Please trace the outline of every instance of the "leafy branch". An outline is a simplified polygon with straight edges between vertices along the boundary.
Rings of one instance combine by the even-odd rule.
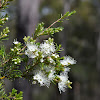
[[[48,33],[50,33],[51,35],[54,34],[56,32],[62,31],[63,28],[62,27],[58,27],[58,28],[53,28],[54,30],[52,30],[52,28],[51,28],[55,24],[59,22],[63,22],[64,21],[64,19],[68,18],[70,16],[74,14],[77,12],[75,10],[71,12],[67,12],[63,16],[61,15],[61,17],[57,20],[54,22],[49,27],[44,29],[43,25],[44,26],[44,23],[42,22],[42,23],[38,24],[38,27],[36,29],[35,33],[34,33],[34,38],[33,39],[36,39],[38,37],[42,35],[49,35]],[[57,31],[54,31],[55,30],[57,29]],[[54,31],[53,33],[52,31]],[[49,30],[49,29],[51,29]],[[49,32],[49,31],[51,31]],[[52,33],[52,34],[51,34]]]

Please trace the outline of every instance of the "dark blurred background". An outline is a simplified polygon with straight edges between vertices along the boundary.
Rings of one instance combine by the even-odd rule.
[[[14,0],[6,11],[9,15],[10,13],[10,18],[7,24],[10,28],[11,31],[9,35],[9,42],[6,41],[5,44],[9,51],[9,49],[14,39],[14,38],[18,38],[19,41],[23,42],[22,39],[25,35],[29,35],[31,36],[38,22],[43,22],[45,23],[45,27],[47,27],[52,23],[59,18],[60,14],[64,14],[67,10],[68,11],[76,10],[77,13],[70,17],[68,21],[64,21],[64,23],[58,23],[53,27],[62,26],[64,27],[64,31],[60,33],[55,34],[54,36],[55,40],[58,44],[62,44],[63,48],[65,49],[61,54],[61,56],[68,55],[69,55],[77,60],[77,64],[73,66],[70,66],[71,70],[69,74],[69,80],[73,82],[72,87],[74,88],[70,89],[67,89],[65,93],[60,94],[56,85],[52,84],[49,88],[45,87],[41,87],[38,85],[33,85],[29,82],[26,80],[17,80],[13,82],[6,80],[6,91],[10,91],[11,88],[14,87],[19,90],[22,90],[24,93],[24,100],[76,100],[100,100],[100,0]],[[43,39],[48,37],[42,37]]]

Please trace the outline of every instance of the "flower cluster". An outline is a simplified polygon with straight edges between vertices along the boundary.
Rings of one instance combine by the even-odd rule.
[[[36,82],[37,80],[40,85],[41,86],[45,86],[49,87],[51,82],[55,82],[58,83],[58,87],[61,94],[62,91],[65,92],[65,89],[68,87],[72,87],[70,86],[71,82],[68,79],[68,73],[70,70],[70,68],[68,66],[76,63],[76,61],[72,58],[69,56],[61,57],[61,59],[58,53],[61,50],[57,50],[57,46],[54,44],[53,39],[49,38],[48,40],[44,40],[44,42],[39,44],[38,44],[34,42],[29,42],[29,40],[26,44],[27,48],[25,51],[25,55],[29,56],[27,57],[34,59],[32,60],[38,62],[38,66],[37,66],[38,68],[34,70],[33,83],[35,82],[36,84],[35,80]]]
[[[74,60],[75,59],[69,56],[65,56],[67,57],[64,57],[64,59],[60,61],[63,66],[68,66],[69,65],[76,64],[76,61]]]
[[[20,64],[22,60],[20,56],[17,55],[20,55],[21,47],[21,42],[17,41],[17,39],[14,39],[13,44],[15,45],[14,48],[9,49],[12,50],[10,51],[14,54],[14,58],[13,56],[12,61],[13,61],[15,65]]]
[[[30,58],[35,58],[41,55],[38,55],[41,53],[42,58],[44,58],[51,54],[53,54],[55,51],[55,45],[53,43],[53,39],[49,38],[49,39],[44,41],[44,43],[42,43],[39,45],[32,42],[30,42],[26,43],[27,49],[25,52],[26,55]],[[44,59],[41,59],[41,63],[43,60]]]

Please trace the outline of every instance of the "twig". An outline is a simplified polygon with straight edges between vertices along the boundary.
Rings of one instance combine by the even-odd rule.
[[[47,30],[55,24],[63,18],[61,16],[61,18],[52,23],[49,27],[44,30],[40,35],[39,33],[39,36],[43,34],[45,30],[46,31]]]

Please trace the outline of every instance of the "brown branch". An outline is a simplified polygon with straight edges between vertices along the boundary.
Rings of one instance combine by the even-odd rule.
[[[25,45],[20,51],[19,53],[24,50],[27,46]]]
[[[5,66],[3,65],[10,61],[11,58],[12,60],[12,57],[11,57],[8,59],[3,63],[0,65]]]
[[[38,62],[33,65],[32,66],[32,67],[24,71],[22,77],[24,77],[27,73],[28,75],[29,71],[31,71],[34,67],[35,66],[39,63]]]
[[[63,17],[60,18],[54,22],[47,28],[40,34],[39,33],[39,37],[41,35],[43,35],[44,31],[48,30],[48,29],[61,20]]]

